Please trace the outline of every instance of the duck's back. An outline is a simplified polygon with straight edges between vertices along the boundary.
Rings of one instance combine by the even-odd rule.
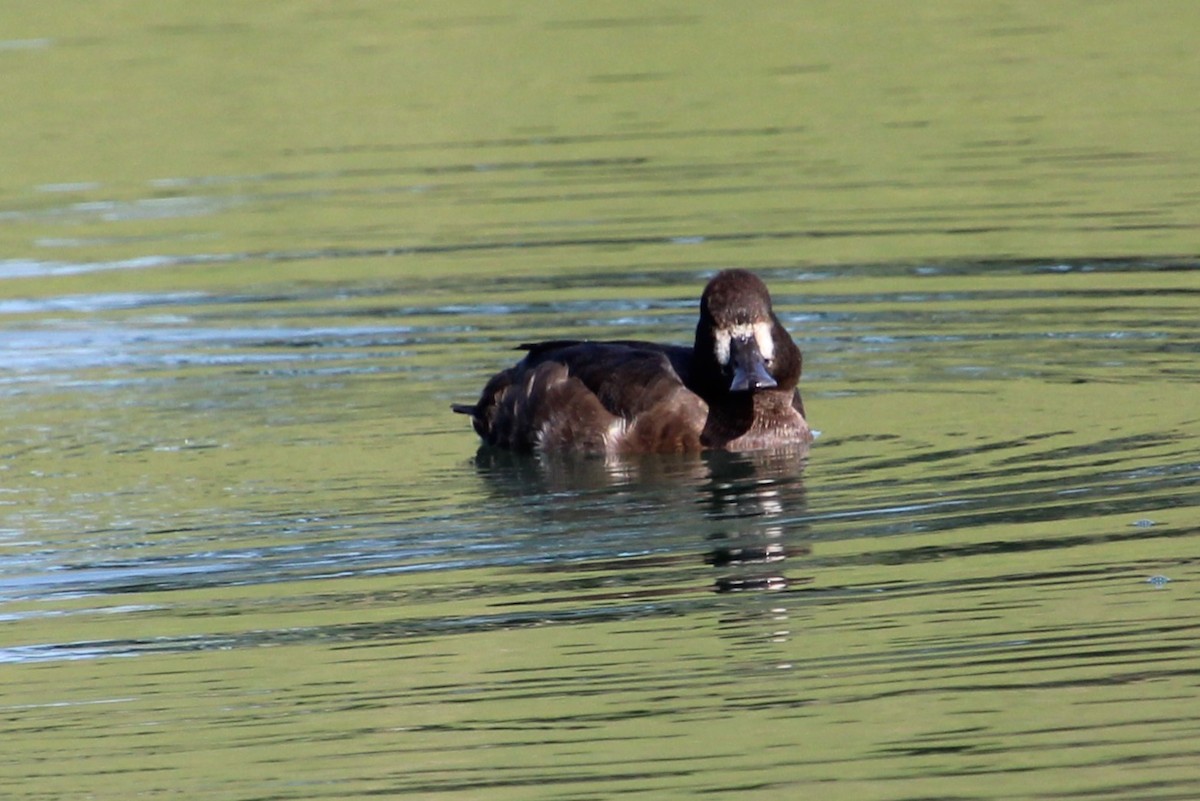
[[[693,359],[692,349],[633,341],[596,342],[554,341],[522,346],[528,353],[518,364],[496,375],[486,386],[476,406],[456,406],[454,410],[471,415],[475,429],[486,443],[517,450],[549,449],[597,453],[699,451],[708,410],[704,401],[687,387]]]

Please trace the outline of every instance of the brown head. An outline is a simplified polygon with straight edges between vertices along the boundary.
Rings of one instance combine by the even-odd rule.
[[[754,273],[739,269],[721,271],[706,286],[700,301],[700,318],[697,326],[694,350],[701,381],[713,393],[748,393],[776,389],[791,392],[795,388],[801,373],[801,352],[773,312],[770,295],[766,286]]]

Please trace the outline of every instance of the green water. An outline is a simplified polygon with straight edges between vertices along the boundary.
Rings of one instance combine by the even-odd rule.
[[[14,1],[0,9],[0,405],[0,796],[6,798],[417,799],[774,798],[882,799],[1191,798],[1198,783],[1196,524],[1200,507],[1197,254],[1200,6],[1190,3],[424,4]],[[477,456],[474,436],[448,404],[470,399],[520,342],[561,336],[689,341],[704,278],[729,264],[758,270],[805,354],[804,400],[819,438],[809,453],[607,463]],[[738,548],[777,558],[738,563]]]

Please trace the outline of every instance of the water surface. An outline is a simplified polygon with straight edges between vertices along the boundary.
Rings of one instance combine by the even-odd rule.
[[[274,6],[115,3],[88,11],[55,0],[3,10],[7,168],[0,184],[0,486],[0,792],[7,798],[772,798],[1191,798],[1198,781],[1196,522],[1200,508],[1196,148],[1194,4],[962,4],[673,8],[467,4],[444,10],[296,3]],[[469,400],[524,340],[566,337],[690,340],[698,292],[715,269],[751,266],[771,285],[780,317],[805,349],[805,404],[821,436],[808,451],[619,461],[517,458],[483,451],[449,403]]]

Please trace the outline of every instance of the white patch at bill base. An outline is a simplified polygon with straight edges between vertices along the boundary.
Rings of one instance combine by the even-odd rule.
[[[774,357],[774,343],[772,333],[772,323],[768,321],[762,321],[752,324],[738,324],[726,328],[718,329],[714,332],[715,342],[715,354],[719,364],[728,365],[731,353],[731,343],[734,338],[741,339],[754,338],[761,356],[768,361]]]

